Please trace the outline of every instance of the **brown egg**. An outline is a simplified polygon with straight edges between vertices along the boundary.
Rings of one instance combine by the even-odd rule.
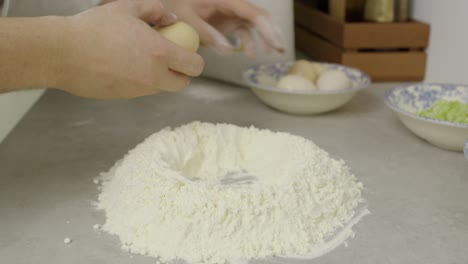
[[[298,75],[303,77],[314,83],[318,77],[318,75],[316,71],[316,67],[310,62],[305,60],[298,60],[293,64],[289,70],[288,74],[291,75]]]

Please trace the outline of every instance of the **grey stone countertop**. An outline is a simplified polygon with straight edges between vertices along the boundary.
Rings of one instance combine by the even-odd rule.
[[[422,264],[439,263],[468,263],[468,163],[462,154],[438,149],[411,134],[383,103],[383,94],[392,84],[376,84],[359,94],[346,106],[336,111],[320,116],[291,116],[274,110],[260,103],[249,90],[202,79],[194,81],[189,89],[180,94],[163,94],[133,100],[105,101],[82,99],[57,91],[50,91],[38,102],[0,146],[0,263],[17,264],[21,263],[74,264],[130,263],[141,264],[155,263],[154,259],[142,256],[133,256],[121,250],[118,238],[93,229],[93,224],[104,223],[104,214],[93,208],[92,201],[96,199],[98,191],[92,179],[100,173],[107,170],[129,150],[148,136],[167,126],[175,127],[196,120],[211,122],[222,122],[288,132],[310,139],[336,157],[344,159],[365,187],[365,196],[372,214],[366,217],[355,227],[356,237],[349,240],[349,247],[341,246],[331,253],[311,261],[292,261],[323,264],[328,263],[395,263]],[[70,244],[63,244],[66,236],[74,241]],[[279,259],[259,262],[280,263]]]

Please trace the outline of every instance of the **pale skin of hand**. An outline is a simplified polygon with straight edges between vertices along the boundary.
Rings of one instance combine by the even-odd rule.
[[[245,52],[249,57],[254,57],[256,50],[256,46],[253,35],[253,31],[258,32],[265,51],[270,54],[273,51],[280,52],[284,52],[283,40],[279,30],[271,21],[268,13],[264,10],[252,4],[245,0],[162,0],[167,10],[176,14],[180,20],[184,21],[190,24],[197,30],[204,45],[213,49],[220,54],[224,55],[228,55],[232,53],[234,48],[227,40],[225,36],[229,35],[237,37],[243,41]]]
[[[228,41],[226,35],[237,37],[243,41],[245,54],[249,57],[254,57],[256,52],[256,44],[254,40],[253,31],[258,32],[261,40],[261,44],[268,55],[271,51],[284,52],[283,40],[280,31],[271,21],[268,13],[264,10],[252,4],[245,0],[161,0],[167,10],[172,12],[177,15],[179,20],[184,21],[191,25],[196,29],[200,36],[202,44],[207,47],[211,48],[221,55],[229,55],[233,53],[235,49]],[[114,0],[102,0],[103,5]]]
[[[201,57],[197,54],[183,49],[159,35],[148,23],[159,25],[169,24],[175,21],[175,17],[166,11],[159,0],[120,0],[109,4],[91,9],[83,13],[69,17],[5,18],[0,19],[0,92],[42,87],[54,87],[79,96],[100,99],[131,98],[166,91],[176,91],[188,86],[189,77],[198,76],[202,71],[204,63]]]

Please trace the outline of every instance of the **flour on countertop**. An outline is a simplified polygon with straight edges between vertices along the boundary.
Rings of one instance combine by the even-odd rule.
[[[194,80],[188,88],[181,93],[184,95],[186,95],[197,100],[200,100],[206,103],[210,103],[215,102],[222,101],[234,98],[240,95],[238,89],[244,89],[240,87],[235,87],[223,83],[211,81],[201,79],[199,80]],[[216,83],[216,85],[213,84]]]
[[[70,126],[75,127],[79,127],[89,125],[91,125],[95,123],[95,120],[91,118],[91,119],[82,120],[74,122],[71,123]]]
[[[319,248],[326,244],[326,238],[352,220],[358,205],[363,201],[361,196],[362,184],[358,182],[344,162],[332,159],[329,154],[307,139],[285,133],[277,133],[252,127],[244,128],[226,124],[214,124],[195,122],[172,130],[168,128],[152,135],[132,150],[107,173],[103,175],[101,192],[98,198],[97,207],[105,211],[106,221],[102,229],[119,237],[124,249],[134,253],[156,257],[162,262],[183,259],[191,263],[225,263],[232,260],[243,260],[263,258],[271,256],[294,257],[308,254],[314,248]],[[256,179],[248,184],[222,184],[226,178],[243,178],[247,174]],[[341,236],[352,236],[352,230]]]

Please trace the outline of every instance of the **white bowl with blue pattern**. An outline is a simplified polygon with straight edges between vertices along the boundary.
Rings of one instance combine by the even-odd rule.
[[[357,92],[369,86],[370,80],[368,75],[356,69],[336,64],[322,63],[328,68],[343,71],[351,81],[352,86],[348,88],[332,91],[326,91],[314,90],[310,91],[281,89],[276,87],[280,78],[287,74],[289,69],[294,62],[285,62],[281,63],[277,63],[257,65],[247,69],[243,74],[244,82],[248,85],[261,101],[270,106],[283,112],[292,114],[307,115],[318,114],[331,111],[340,107],[350,101]]]
[[[468,103],[468,85],[446,84],[429,84],[422,83],[418,84],[407,85],[396,87],[389,91],[385,95],[385,102],[390,108],[396,112],[405,126],[415,134],[436,146],[444,149],[456,151],[463,151],[465,142],[468,140],[468,124],[458,123],[429,118],[418,115],[417,113],[428,108],[439,99],[450,100],[448,101],[457,100],[463,103]]]

